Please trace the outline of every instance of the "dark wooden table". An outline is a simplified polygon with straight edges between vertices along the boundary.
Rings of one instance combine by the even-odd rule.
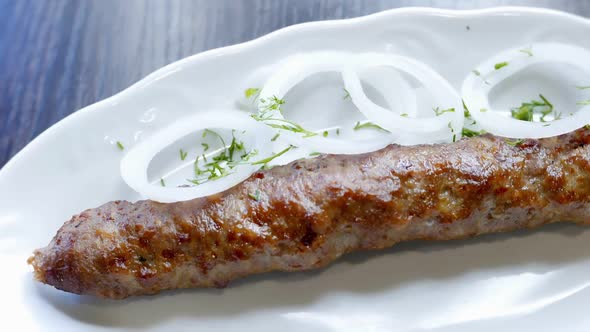
[[[365,0],[114,0],[0,0],[0,167],[41,132],[69,114],[87,105],[117,93],[154,70],[176,60],[201,51],[249,40],[285,26],[308,21],[354,17],[396,7],[411,6],[425,6],[466,9],[506,5],[524,5],[555,8],[588,17],[590,13],[590,0],[490,0],[482,1],[460,0]]]

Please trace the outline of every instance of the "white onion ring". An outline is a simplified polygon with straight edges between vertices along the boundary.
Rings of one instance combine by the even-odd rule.
[[[343,71],[343,78],[346,88],[349,92],[355,105],[368,119],[393,133],[401,133],[404,137],[408,133],[414,134],[421,133],[437,134],[445,133],[443,141],[450,141],[460,138],[464,119],[462,108],[461,99],[449,82],[425,64],[412,59],[396,55],[373,53],[358,54],[357,66],[352,66]],[[437,116],[433,111],[431,117],[411,117],[409,112],[407,118],[393,112],[389,112],[380,106],[372,102],[366,95],[363,90],[356,72],[359,68],[368,66],[389,66],[413,76],[430,91],[441,109],[448,109],[453,108],[455,112],[447,112]],[[428,137],[421,136],[428,141],[433,141]]]
[[[415,114],[416,112],[416,95],[412,93],[413,89],[408,82],[404,79],[396,72],[392,72],[387,75],[383,75],[383,73],[371,70],[365,70],[360,75],[362,81],[373,87],[385,100],[388,107],[395,112],[399,109]],[[306,144],[307,138],[301,143],[304,145],[291,150],[285,154],[275,159],[268,163],[269,167],[284,165],[288,163],[299,159],[308,158],[312,152],[318,152],[310,149]],[[291,145],[288,141],[279,139],[275,145],[274,152],[281,151]],[[384,143],[386,145],[392,142],[394,138],[393,136],[391,139]],[[381,133],[384,135],[390,136],[390,134]],[[302,142],[298,139],[297,142]]]
[[[333,72],[340,72],[345,68],[352,65],[358,60],[356,55],[344,52],[313,52],[289,57],[266,83],[260,93],[259,98],[259,110],[264,109],[264,102],[273,97],[282,99],[288,91],[306,78],[316,73]],[[318,136],[304,138],[298,134],[279,129],[281,133],[281,138],[287,141],[294,146],[303,147],[311,151],[323,153],[348,154],[355,154],[369,152],[381,149],[391,143],[395,137],[387,133],[383,133],[380,137],[368,140],[348,140],[329,138]],[[273,118],[285,120],[280,111],[276,111],[271,114]],[[281,124],[281,122],[269,120],[269,124]],[[413,105],[403,105],[402,108],[410,109]],[[377,86],[376,89],[381,90],[383,86]],[[403,78],[399,77],[398,83]],[[404,93],[411,93],[410,90]],[[403,83],[400,83],[401,88]]]
[[[442,77],[420,62],[394,55],[373,53],[355,54],[340,52],[316,52],[287,58],[280,69],[269,79],[259,94],[259,113],[264,109],[262,101],[275,97],[281,100],[287,92],[307,77],[316,73],[336,71],[342,73],[344,84],[351,96],[353,102],[368,119],[394,133],[384,133],[374,140],[344,140],[317,136],[306,138],[293,132],[281,130],[281,135],[276,142],[270,141],[274,131],[265,125],[271,120],[257,122],[246,113],[238,111],[223,111],[200,113],[176,122],[140,143],[127,153],[121,163],[121,174],[127,184],[147,198],[162,202],[183,201],[213,194],[228,189],[244,180],[258,169],[257,165],[247,164],[236,166],[231,174],[196,187],[172,188],[153,185],[148,182],[147,170],[149,164],[158,152],[178,139],[199,129],[222,128],[243,130],[247,133],[244,139],[246,146],[260,150],[261,159],[292,145],[299,148],[275,159],[270,164],[282,163],[309,155],[310,151],[324,153],[355,154],[377,150],[393,142],[411,144],[450,140],[452,131],[453,140],[460,135],[463,118],[460,99],[450,85]],[[362,88],[361,81],[356,72],[375,66],[384,66],[410,74],[423,84],[426,89],[430,90],[441,108],[455,108],[455,112],[449,112],[436,117],[428,112],[417,110],[415,90],[396,72],[386,76],[365,74],[364,79],[384,96],[391,110],[381,107],[369,100]],[[282,124],[284,119],[279,109],[271,114],[276,124]],[[403,111],[408,117],[401,116]]]
[[[147,170],[150,163],[157,153],[180,138],[201,129],[236,129],[236,134],[240,135],[243,131],[247,131],[239,138],[244,140],[245,145],[251,148],[256,148],[259,152],[257,156],[261,159],[271,155],[273,145],[270,141],[274,133],[269,128],[254,120],[246,112],[231,110],[221,110],[217,111],[200,112],[188,117],[180,119],[134,146],[123,158],[120,165],[121,176],[128,185],[146,198],[164,203],[188,200],[214,194],[228,189],[245,180],[261,166],[248,163],[233,168],[233,173],[215,180],[207,181],[205,185],[189,187],[165,187],[149,184]]]
[[[391,68],[386,67],[382,67],[380,71],[376,71],[375,68],[371,67],[358,73],[361,81],[371,86],[384,98],[389,110],[398,114],[406,113],[411,117],[415,117],[417,113],[417,97],[414,89],[407,80],[404,79],[398,72]],[[389,73],[383,73],[383,69],[390,69]]]
[[[590,52],[580,47],[558,43],[538,43],[530,46],[534,54],[530,56],[520,51],[523,47],[510,49],[493,56],[477,66],[478,76],[474,73],[469,74],[462,84],[462,95],[467,106],[471,111],[471,115],[482,129],[495,135],[514,138],[540,138],[556,136],[570,132],[590,123],[590,106],[583,107],[571,116],[545,123],[524,121],[505,116],[490,107],[488,96],[492,88],[506,79],[532,65],[540,63],[555,62],[563,63],[574,66],[590,74]],[[494,68],[495,64],[508,61],[508,65],[498,70]],[[483,108],[486,112],[480,112]]]

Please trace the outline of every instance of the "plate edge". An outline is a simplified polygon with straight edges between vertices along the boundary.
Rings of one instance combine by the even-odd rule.
[[[52,134],[67,123],[73,121],[78,117],[97,111],[102,107],[109,103],[115,102],[131,92],[144,87],[155,81],[168,75],[180,67],[190,62],[200,61],[227,53],[238,52],[243,49],[255,47],[259,44],[278,38],[282,35],[290,33],[296,33],[300,30],[319,28],[334,27],[351,24],[366,24],[379,20],[400,15],[414,15],[449,16],[462,18],[503,14],[533,14],[554,16],[576,21],[577,23],[590,25],[590,19],[574,14],[558,10],[538,7],[508,6],[477,9],[448,9],[428,7],[409,7],[395,8],[352,18],[305,22],[287,26],[251,40],[240,43],[212,49],[197,53],[170,63],[152,72],[123,90],[111,96],[84,107],[70,114],[42,132],[12,157],[0,170],[0,181],[18,162],[24,153],[31,149],[47,136]]]

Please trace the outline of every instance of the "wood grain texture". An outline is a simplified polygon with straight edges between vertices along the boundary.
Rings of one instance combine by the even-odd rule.
[[[522,5],[554,8],[590,17],[590,0],[484,0],[480,1],[462,0],[255,0],[85,0],[0,0],[0,167],[29,142],[48,127],[76,110],[117,93],[156,69],[181,58],[205,50],[250,40],[285,26],[308,21],[355,17],[391,8],[407,6],[424,6],[465,9],[507,5]]]

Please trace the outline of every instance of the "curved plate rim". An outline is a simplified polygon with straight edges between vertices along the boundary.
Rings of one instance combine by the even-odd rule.
[[[0,181],[18,164],[20,159],[30,150],[35,148],[42,141],[49,136],[59,132],[60,128],[92,112],[98,112],[107,107],[109,103],[115,102],[161,78],[168,76],[182,66],[192,62],[205,61],[210,58],[229,53],[237,53],[243,50],[256,47],[260,44],[281,38],[285,35],[311,29],[337,28],[341,26],[355,24],[376,24],[380,20],[385,20],[400,15],[449,16],[459,18],[466,18],[482,16],[523,14],[528,15],[547,15],[561,18],[590,26],[590,20],[581,16],[557,10],[544,8],[515,6],[503,6],[491,8],[462,10],[454,9],[446,9],[427,7],[407,7],[391,9],[363,16],[353,18],[306,22],[292,25],[274,31],[249,41],[223,47],[207,50],[175,61],[149,74],[135,83],[112,96],[96,102],[70,114],[45,130],[36,137],[8,161],[0,170]]]

